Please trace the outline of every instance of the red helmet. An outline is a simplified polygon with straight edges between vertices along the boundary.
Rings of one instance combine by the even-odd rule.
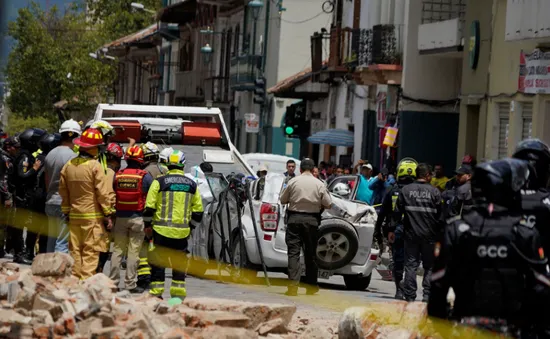
[[[101,132],[97,129],[89,128],[84,131],[80,137],[74,139],[74,143],[81,148],[90,148],[97,147],[103,145],[103,136]]]
[[[120,160],[121,159],[122,159],[124,154],[122,147],[116,143],[109,143],[106,150],[107,155]]]
[[[126,152],[126,159],[131,160],[133,160],[142,163],[144,160],[144,153],[141,147],[137,145],[128,148]]]

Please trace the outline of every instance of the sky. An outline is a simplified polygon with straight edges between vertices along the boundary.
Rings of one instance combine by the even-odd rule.
[[[0,32],[0,83],[2,80],[2,72],[9,53],[9,48],[12,42],[6,35],[6,27],[8,22],[16,19],[18,15],[18,10],[30,4],[33,0],[0,0],[3,4],[4,8],[0,8],[0,15],[4,16],[0,22],[1,23]],[[44,9],[47,6],[52,6],[56,5],[60,8],[64,8],[66,4],[75,2],[70,0],[34,0],[35,2],[40,4]]]

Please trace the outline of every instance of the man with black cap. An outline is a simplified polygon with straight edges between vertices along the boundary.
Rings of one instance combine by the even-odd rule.
[[[285,295],[296,296],[301,275],[300,258],[301,249],[304,248],[304,256],[306,271],[307,294],[315,294],[319,289],[317,283],[318,269],[315,262],[317,238],[317,229],[320,223],[323,209],[331,208],[332,200],[325,184],[313,176],[311,172],[315,166],[313,160],[306,158],[300,164],[301,175],[289,181],[280,198],[281,204],[288,204],[287,215],[286,243],[288,248],[288,274],[291,282]]]
[[[470,181],[473,173],[473,169],[470,165],[462,164],[456,171],[456,186],[442,193],[442,198],[444,202],[444,212],[443,214],[444,218],[450,218],[462,215],[463,212],[470,209],[473,205]]]
[[[0,196],[1,208],[5,210],[1,213],[2,219],[0,222],[0,257],[4,257],[4,241],[6,237],[9,238],[9,243],[14,250],[14,263],[30,264],[32,262],[25,258],[23,242],[23,229],[11,226],[14,222],[15,203],[14,205],[15,188],[14,184],[17,173],[14,163],[20,148],[20,142],[17,136],[4,139],[3,147],[0,151]]]

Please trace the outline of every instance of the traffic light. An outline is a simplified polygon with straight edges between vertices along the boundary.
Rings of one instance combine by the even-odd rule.
[[[265,78],[261,77],[255,80],[254,85],[255,85],[254,92],[254,102],[255,104],[264,105],[266,100],[265,95],[266,97],[266,83]]]
[[[306,108],[304,102],[299,103],[288,106],[285,116],[285,123],[283,127],[283,132],[286,137],[295,138],[306,136],[307,133],[309,133],[309,125],[306,121]]]

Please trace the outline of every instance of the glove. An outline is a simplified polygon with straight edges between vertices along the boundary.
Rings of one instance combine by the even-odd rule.
[[[152,232],[153,234],[152,230],[153,231],[151,226],[149,225],[147,226],[146,224],[146,227],[144,229],[145,235],[147,239],[151,239],[152,237]]]

